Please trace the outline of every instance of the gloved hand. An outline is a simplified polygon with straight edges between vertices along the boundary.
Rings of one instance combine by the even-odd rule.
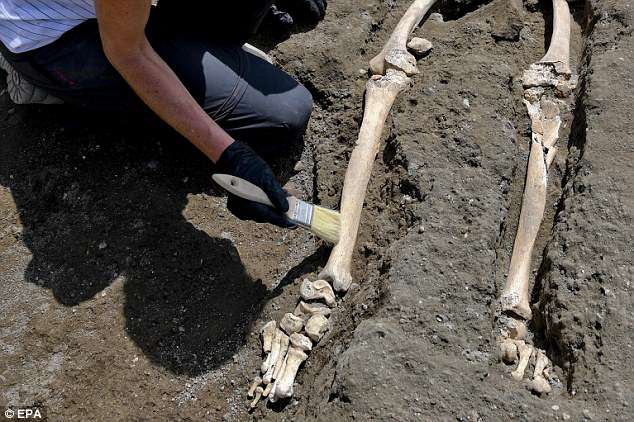
[[[216,164],[219,173],[228,174],[239,177],[252,183],[259,187],[264,191],[275,206],[275,208],[243,199],[231,194],[228,195],[227,207],[231,213],[241,220],[249,220],[261,223],[269,223],[285,228],[291,228],[295,226],[287,220],[284,214],[289,208],[287,194],[276,179],[270,167],[247,145],[235,140],[222,154]]]
[[[316,22],[324,18],[327,6],[327,0],[276,0],[275,3],[283,10],[288,11],[293,18],[301,19],[303,18],[312,22]]]

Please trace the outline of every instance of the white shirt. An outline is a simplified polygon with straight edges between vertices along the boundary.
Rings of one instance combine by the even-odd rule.
[[[51,43],[59,38],[66,32],[87,20],[96,17],[95,9],[93,0],[0,0],[0,41],[5,45],[7,49],[15,53],[19,53],[35,49]]]

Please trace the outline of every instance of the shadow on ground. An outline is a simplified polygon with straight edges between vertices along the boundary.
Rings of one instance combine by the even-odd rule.
[[[10,189],[23,229],[20,240],[33,254],[24,276],[27,281],[49,289],[60,304],[72,306],[88,301],[119,277],[124,279],[126,329],[128,335],[152,361],[176,373],[195,375],[212,369],[231,357],[243,343],[262,307],[267,291],[264,285],[248,276],[235,248],[229,240],[211,237],[188,222],[182,214],[189,194],[204,193],[218,195],[210,180],[212,165],[189,144],[151,118],[85,114],[65,106],[12,106],[5,93],[0,104],[0,184]]]

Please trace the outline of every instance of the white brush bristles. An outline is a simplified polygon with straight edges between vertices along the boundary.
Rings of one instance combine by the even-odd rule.
[[[331,243],[335,244],[338,242],[339,238],[341,222],[340,221],[341,217],[339,212],[318,206],[314,206],[313,216],[310,230],[317,236]]]

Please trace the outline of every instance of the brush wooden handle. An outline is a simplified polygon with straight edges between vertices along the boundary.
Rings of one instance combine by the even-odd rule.
[[[241,178],[225,174],[215,174],[211,177],[217,184],[230,193],[247,200],[260,203],[275,208],[274,206],[266,194],[262,189],[250,182]]]

